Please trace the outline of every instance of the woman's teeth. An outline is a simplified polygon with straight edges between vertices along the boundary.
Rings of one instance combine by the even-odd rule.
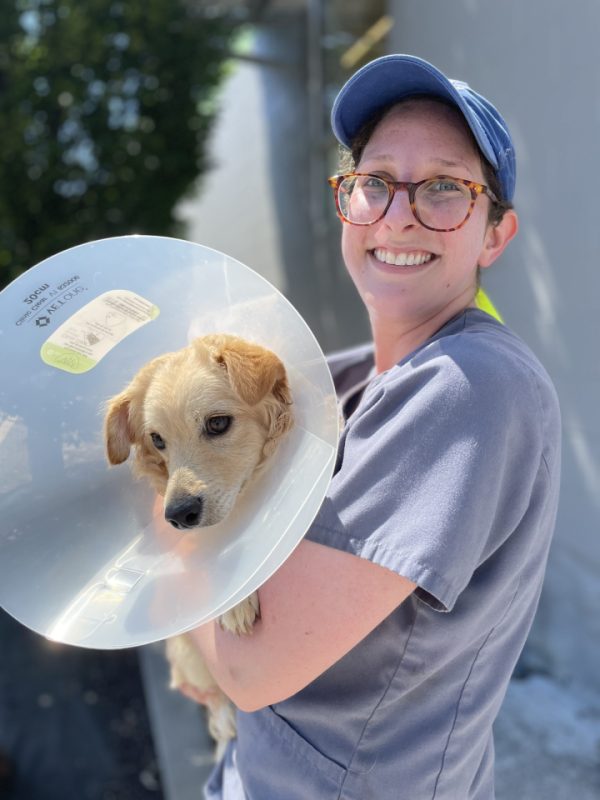
[[[383,249],[375,249],[374,252],[376,259],[384,263],[397,266],[404,266],[421,265],[430,261],[433,256],[433,253],[422,252],[400,253],[395,254]]]

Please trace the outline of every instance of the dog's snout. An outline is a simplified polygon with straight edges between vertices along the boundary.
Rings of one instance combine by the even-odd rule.
[[[165,510],[165,517],[168,522],[178,529],[187,529],[199,526],[202,514],[203,502],[201,497],[190,497],[188,498],[176,500],[170,503]]]

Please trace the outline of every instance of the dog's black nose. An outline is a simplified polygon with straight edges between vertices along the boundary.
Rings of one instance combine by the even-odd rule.
[[[202,508],[203,502],[201,497],[190,497],[173,501],[165,510],[165,517],[168,522],[178,529],[186,529],[195,527],[199,525],[202,513]]]

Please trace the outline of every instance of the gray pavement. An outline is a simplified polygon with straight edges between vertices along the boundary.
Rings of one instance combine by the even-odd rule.
[[[168,688],[168,666],[164,656],[164,644],[159,643],[139,648],[139,657],[146,701],[165,800],[200,800],[201,788],[205,783],[212,768],[214,748],[208,733],[203,709],[179,693]]]
[[[5,800],[160,800],[163,796],[139,668],[137,650],[95,651],[55,644],[30,631],[0,609],[0,754],[7,759],[5,770],[0,769],[0,799]]]
[[[600,698],[578,687],[563,685],[547,676],[532,675],[524,679],[512,681],[495,727],[497,800],[541,800],[547,798],[554,800],[598,800],[600,796]]]

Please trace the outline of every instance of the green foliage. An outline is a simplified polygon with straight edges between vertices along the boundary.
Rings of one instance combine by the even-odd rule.
[[[214,94],[227,66],[226,55],[233,32],[233,23],[225,17],[203,15],[201,0],[5,0],[0,18],[0,130],[2,154],[0,161],[0,287],[43,258],[76,244],[95,239],[134,232],[162,235],[178,235],[172,212],[175,205],[206,167],[205,142],[215,111]]]

